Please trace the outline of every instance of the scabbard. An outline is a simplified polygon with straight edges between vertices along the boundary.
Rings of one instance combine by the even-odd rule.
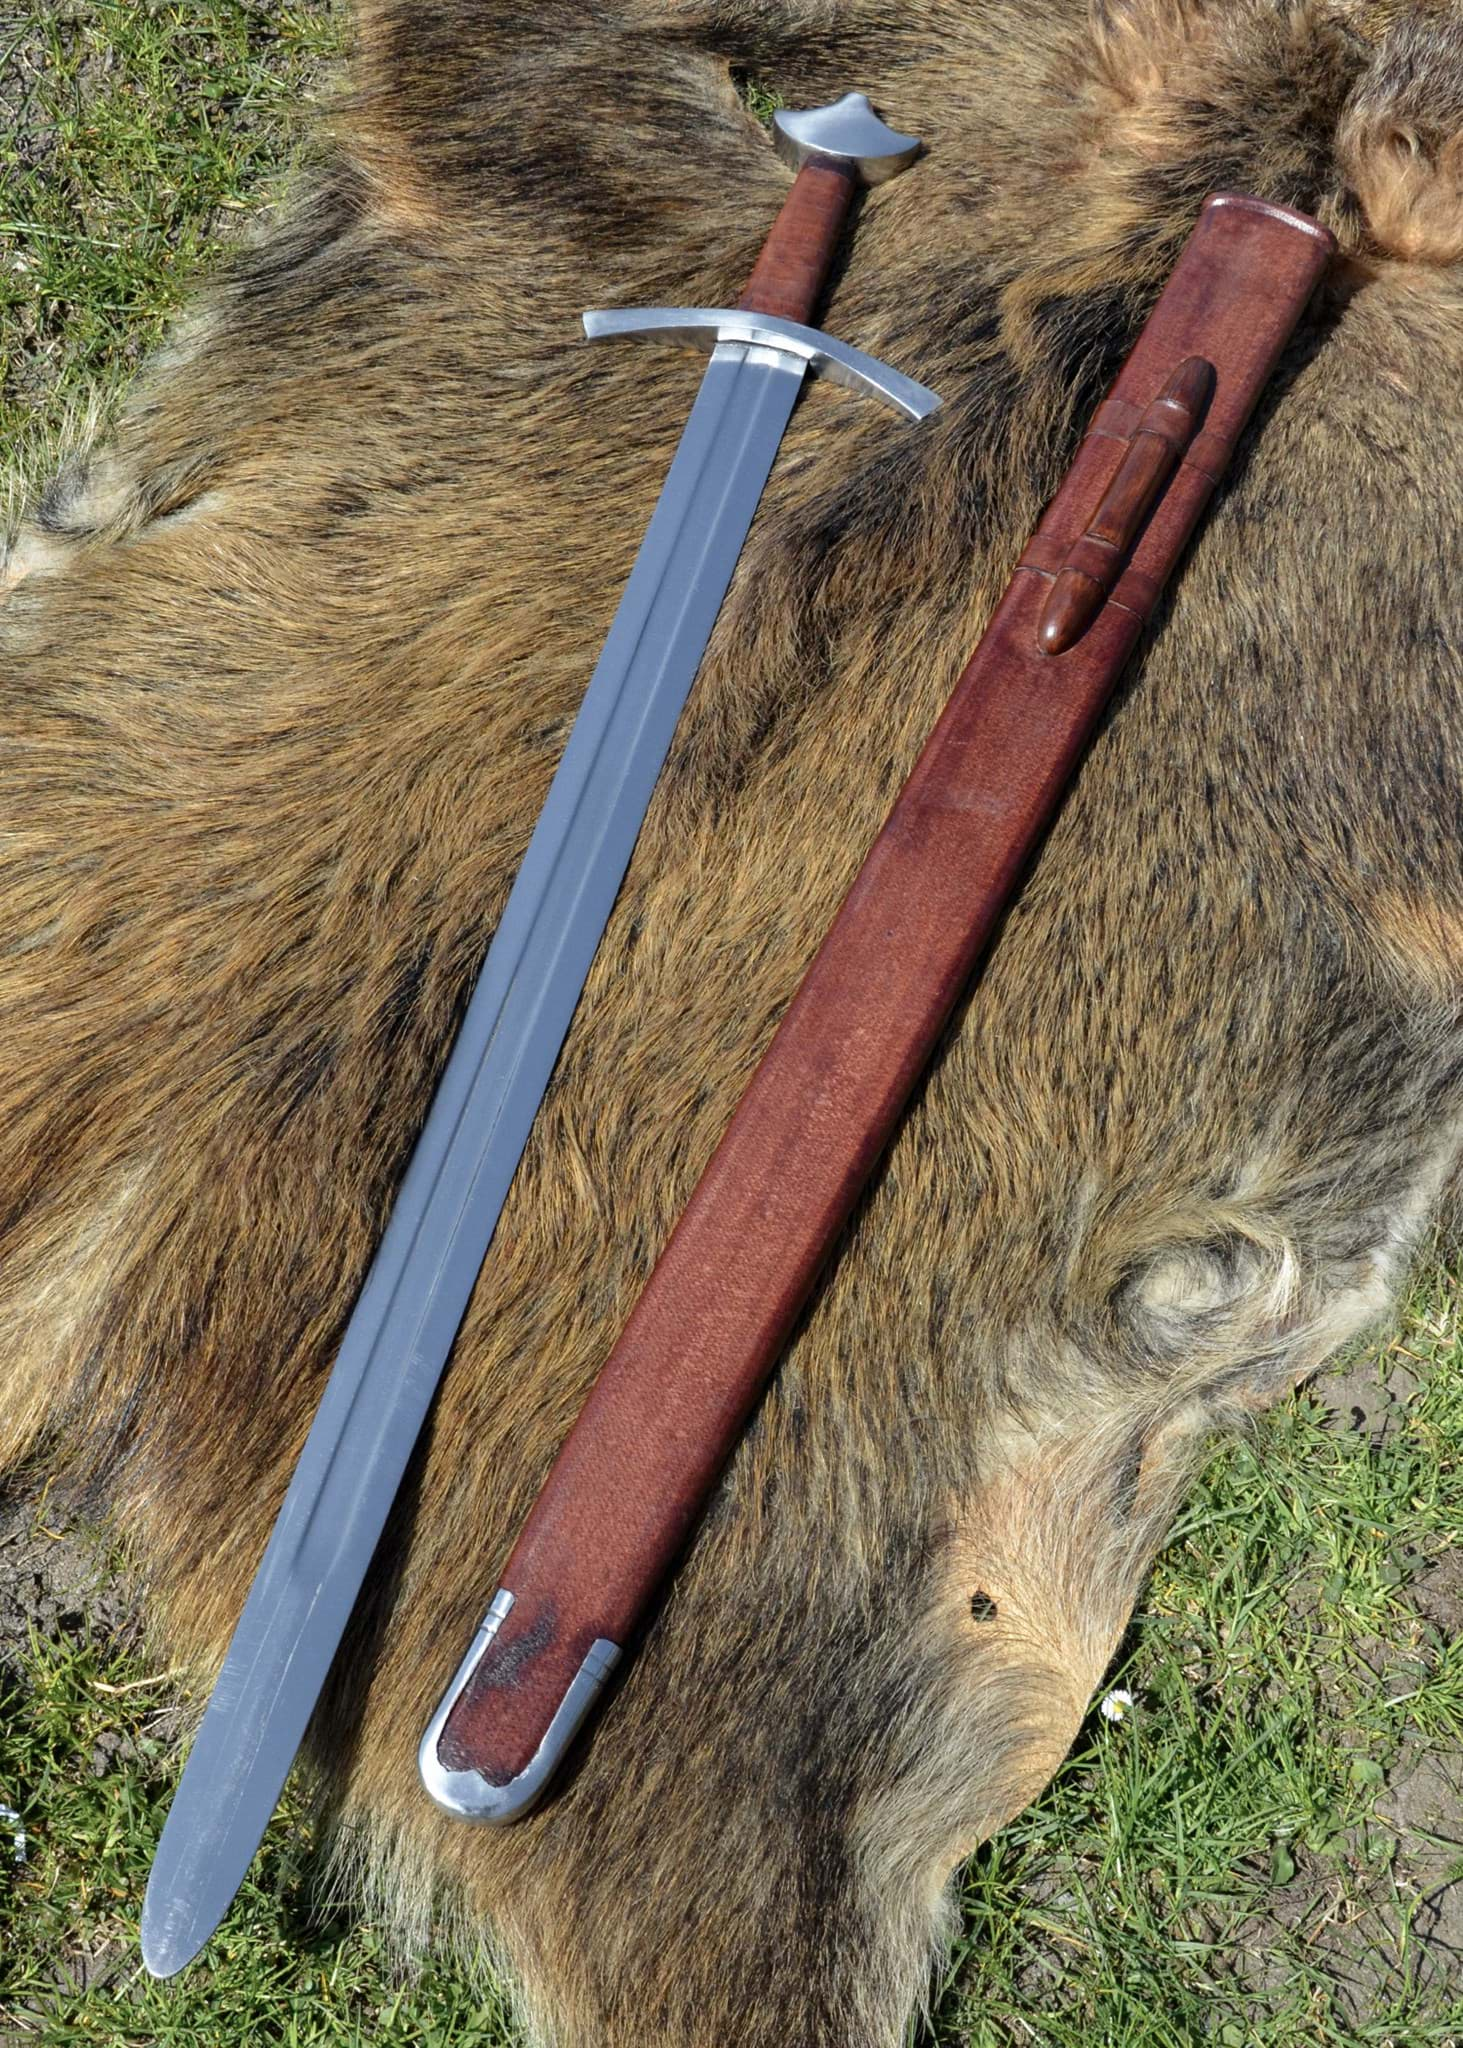
[[[502,1572],[499,1592],[428,1733],[421,1758],[428,1787],[457,1813],[509,1819],[532,1803],[684,1543],[1021,874],[1335,244],[1306,216],[1239,194],[1209,198],[1176,268],[1027,548],[947,706],[805,976],[558,1457]]]

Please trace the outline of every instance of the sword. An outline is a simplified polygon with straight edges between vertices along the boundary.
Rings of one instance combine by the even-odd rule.
[[[144,1962],[155,1977],[173,1975],[197,1954],[227,1911],[273,1812],[336,1651],[466,1308],[803,378],[813,370],[919,420],[939,405],[933,393],[808,325],[857,188],[898,174],[920,146],[879,122],[865,96],[851,93],[829,107],[775,116],[776,147],[798,172],[737,308],[587,313],[587,335],[680,339],[710,349],[711,360],[366,1279],[173,1800],[150,1875],[140,1927]]]

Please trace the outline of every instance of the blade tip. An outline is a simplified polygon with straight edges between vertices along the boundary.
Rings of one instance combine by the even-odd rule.
[[[139,1940],[144,1967],[154,1979],[164,1980],[177,1974],[195,1958],[209,1939],[213,1929],[209,1928],[201,1934],[190,1928],[181,1935],[159,1909],[150,1909],[149,1899],[145,1898]]]
[[[188,1957],[176,1957],[164,1949],[148,1943],[145,1938],[140,1944],[143,1964],[147,1972],[154,1980],[163,1981],[177,1974],[186,1964]]]

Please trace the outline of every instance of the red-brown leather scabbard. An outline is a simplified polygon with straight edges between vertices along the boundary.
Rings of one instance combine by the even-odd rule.
[[[1334,247],[1332,236],[1305,216],[1245,196],[1211,196],[1169,282],[1021,560],[974,654],[783,1019],[548,1477],[504,1568],[500,1589],[421,1745],[426,1788],[449,1810],[475,1819],[513,1819],[536,1799],[685,1540],[948,1019],[1279,356]]]

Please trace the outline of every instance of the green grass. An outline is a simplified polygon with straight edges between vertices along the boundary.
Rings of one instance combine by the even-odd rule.
[[[148,1979],[137,1952],[137,1925],[145,1878],[177,1776],[166,1682],[131,1659],[65,1637],[33,1641],[22,1698],[11,1701],[0,1725],[0,1802],[19,1811],[26,1839],[23,1864],[6,1855],[12,1826],[0,1835],[0,1956],[0,2039],[129,2048],[146,2042],[186,2048],[233,2042],[314,2048],[506,2048],[514,2041],[501,1999],[434,1965],[408,1984],[372,1925],[309,1904],[313,1843],[295,1799],[281,1807],[228,1921],[202,1963],[165,1986]]]
[[[1429,1590],[1456,1582],[1463,1616],[1463,1385],[1455,1286],[1439,1274],[1417,1293],[1401,1337],[1374,1364],[1398,1398],[1379,1444],[1305,1393],[1212,1464],[1162,1559],[1112,1681],[1136,1696],[1121,1724],[1092,1713],[1071,1758],[1043,1799],[974,1859],[963,1878],[964,1931],[919,2048],[1226,2048],[1432,2048],[1463,2039],[1463,1981],[1425,1968],[1428,1901],[1463,1864],[1456,1792],[1413,1810],[1419,1770],[1463,1756],[1463,1651],[1451,1626],[1428,1620]],[[178,1764],[169,1686],[112,1639],[65,1633],[34,1641],[18,1677],[0,1676],[0,1801],[23,1814],[27,1860],[15,1862],[0,1826],[0,2042],[140,2044],[505,2048],[514,2039],[498,1998],[441,1965],[404,1982],[371,1921],[311,1901],[319,1863],[298,1801],[286,1801],[225,1929],[198,1964],[166,1987],[145,1978],[134,1945],[143,1885]],[[240,5],[238,0],[99,0],[99,5],[26,5],[0,16],[0,423],[10,475],[41,464],[82,402],[111,402],[203,263],[239,222],[273,195],[296,146],[293,112],[341,33],[326,5]]]
[[[240,0],[52,0],[52,4],[0,7],[0,446],[12,463],[41,464],[80,400],[110,405],[142,355],[153,346],[202,263],[274,192],[294,146],[301,97],[341,40],[341,23],[325,4],[244,5]]]
[[[1455,1281],[1439,1272],[1412,1299],[1402,1335],[1368,1362],[1367,1375],[1396,1402],[1378,1442],[1302,1389],[1247,1442],[1223,1450],[1204,1477],[1152,1579],[1112,1683],[1133,1692],[1137,1706],[1118,1724],[1095,1713],[1048,1795],[973,1859],[962,1886],[966,1926],[940,2009],[936,2040],[987,2048],[1036,2039],[1048,2048],[1168,2048],[1204,2042],[1274,2048],[1414,2048],[1463,2040],[1463,1980],[1427,1959],[1415,1927],[1427,1896],[1463,1875],[1458,1792],[1440,1796],[1440,1827],[1404,1818],[1407,1783],[1428,1755],[1458,1764],[1463,1733],[1463,1641],[1426,1617],[1427,1590],[1463,1582],[1463,1381]],[[1336,1979],[1361,1969],[1364,1989],[1348,2001]]]

